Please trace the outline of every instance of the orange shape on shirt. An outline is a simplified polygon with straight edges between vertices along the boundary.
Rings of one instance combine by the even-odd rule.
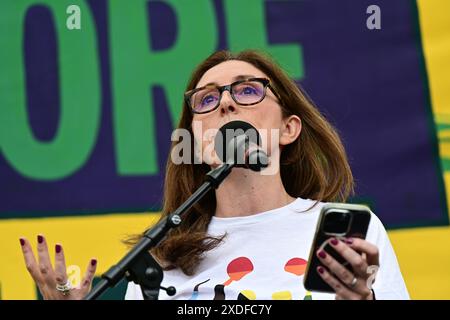
[[[251,261],[246,257],[240,257],[233,260],[228,264],[227,269],[228,276],[231,277],[224,283],[224,287],[225,286],[229,285],[232,281],[238,281],[248,274],[254,270],[254,267]]]
[[[291,258],[286,264],[284,268],[285,271],[291,273],[296,274],[294,275],[300,276],[304,274],[306,269],[307,263],[307,261],[301,258]]]

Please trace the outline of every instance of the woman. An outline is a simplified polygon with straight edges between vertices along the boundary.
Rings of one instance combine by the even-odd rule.
[[[332,239],[331,244],[354,269],[352,273],[323,250],[316,253],[322,264],[316,271],[335,290],[335,294],[308,292],[303,288],[302,279],[320,210],[325,202],[344,201],[353,193],[353,179],[344,148],[336,132],[293,81],[269,58],[255,51],[245,51],[237,54],[221,51],[212,55],[197,67],[189,82],[178,127],[189,130],[198,146],[204,147],[209,143],[200,132],[216,129],[233,120],[250,122],[258,131],[275,130],[278,143],[271,143],[262,136],[270,158],[270,167],[259,173],[236,167],[215,192],[211,192],[183,218],[182,226],[172,230],[165,241],[151,252],[165,269],[162,286],[175,286],[178,293],[172,298],[185,299],[370,299],[409,299],[396,258],[384,228],[378,218],[373,214],[366,239]],[[95,260],[90,265],[80,288],[70,290],[63,286],[67,279],[61,245],[56,247],[55,270],[50,264],[45,240],[42,236],[38,244],[39,266],[35,261],[28,241],[21,239],[22,247],[28,269],[45,297],[51,299],[79,299],[88,292],[95,270]],[[213,153],[204,155],[201,164],[176,164],[169,158],[167,165],[162,217],[172,212],[203,182],[206,173],[218,163],[217,156]],[[130,282],[125,299],[143,299],[139,286]],[[367,285],[374,277],[368,270],[371,266],[380,266],[372,289]],[[163,290],[160,295],[161,300],[171,298]],[[131,244],[138,240],[138,236],[126,241]],[[200,155],[192,152],[191,160]]]

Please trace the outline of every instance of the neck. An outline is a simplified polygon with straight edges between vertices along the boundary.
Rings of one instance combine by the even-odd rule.
[[[286,205],[295,200],[295,198],[291,197],[286,191],[282,183],[281,177],[279,173],[272,175],[262,175],[261,173],[241,168],[234,168],[230,174],[223,182],[216,191],[217,204],[216,209],[215,216],[220,217],[235,217],[252,215],[281,207]]]

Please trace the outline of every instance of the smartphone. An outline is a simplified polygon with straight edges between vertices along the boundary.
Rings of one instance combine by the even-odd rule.
[[[365,239],[367,232],[371,216],[371,212],[368,206],[356,204],[334,203],[328,203],[322,207],[313,242],[311,248],[308,263],[303,281],[305,289],[309,291],[314,291],[330,293],[334,293],[334,291],[321,277],[317,271],[317,267],[321,264],[324,268],[316,254],[320,247],[331,256],[350,270],[353,271],[349,263],[336,252],[330,244],[322,245],[329,239],[335,237],[348,237]]]

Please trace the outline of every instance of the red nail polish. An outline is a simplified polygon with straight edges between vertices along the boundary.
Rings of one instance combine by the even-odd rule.
[[[323,267],[318,267],[317,269],[320,274],[323,274],[324,272],[324,271]]]
[[[60,253],[62,248],[61,245],[57,244],[56,243],[55,248],[56,253]]]
[[[95,266],[97,264],[97,260],[96,259],[92,259],[91,262],[91,266]]]
[[[335,238],[334,238],[330,241],[332,245],[336,246],[338,244],[338,240]]]
[[[327,255],[326,254],[324,251],[319,251],[318,254],[320,258],[325,259]]]
[[[20,241],[21,246],[24,246],[25,244],[25,240],[22,238],[19,239]]]
[[[39,244],[40,242],[40,244],[44,241],[44,237],[42,235],[38,235],[37,238]]]
[[[351,245],[353,242],[353,238],[348,238],[344,241],[348,244]]]

